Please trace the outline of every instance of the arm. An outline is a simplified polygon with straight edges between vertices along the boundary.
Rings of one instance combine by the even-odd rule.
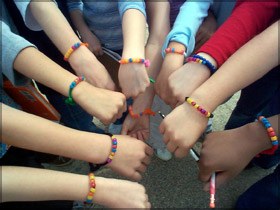
[[[56,171],[23,167],[3,166],[1,167],[2,183],[2,197],[1,202],[22,201],[36,201],[59,200],[73,200],[86,201],[87,195],[89,191],[89,179],[87,175],[81,175],[70,173]],[[128,181],[113,179],[98,177],[95,178],[96,188],[96,192],[93,197],[93,202],[111,208],[149,208],[151,207],[145,192],[145,188],[140,184]],[[68,183],[76,183],[74,185]]]
[[[207,135],[202,147],[201,153],[201,157],[199,163],[199,169],[200,167],[199,176],[200,180],[205,182],[209,181],[212,173],[217,172],[216,179],[216,185],[217,187],[227,182],[237,176],[256,155],[263,151],[271,148],[272,144],[266,129],[262,123],[257,121],[235,129],[210,133],[212,134]],[[277,136],[279,136],[279,115],[274,116],[268,119],[272,126]],[[209,189],[209,184],[206,184],[205,189]],[[227,148],[231,148],[230,153]]]
[[[85,161],[98,164],[106,162],[112,147],[112,141],[110,137],[106,135],[97,134],[89,132],[78,131],[44,119],[9,107],[1,103],[2,107],[2,138],[3,142],[13,146],[25,149],[62,156]],[[145,165],[150,163],[150,155],[152,155],[152,149],[142,142],[127,136],[117,136],[118,142],[118,148],[113,161],[106,166],[128,178],[139,180],[141,179],[140,172],[145,172],[146,168]]]
[[[76,43],[80,41],[63,15],[57,7],[52,1],[46,2],[37,2],[34,0],[29,4],[29,9],[36,20],[42,27],[47,35],[58,48],[63,55]],[[90,83],[98,87],[105,88],[110,90],[114,90],[115,88],[114,84],[110,76],[105,68],[85,46],[81,46],[76,50],[72,54],[69,59],[71,65],[77,74],[77,75],[81,76],[81,75],[85,76]]]
[[[123,37],[124,43],[122,57],[123,59],[130,58],[145,58],[145,31],[146,27],[145,14],[145,6],[144,2],[123,2],[119,1],[119,8],[122,19],[122,23]],[[149,80],[144,64],[131,63],[129,64],[120,65],[118,77],[119,77],[119,82],[123,92],[127,98],[132,97],[136,97],[139,93],[143,93],[149,85]]]
[[[168,80],[169,76],[183,65],[185,56],[173,53],[168,53],[165,57],[164,51],[167,47],[185,51],[188,57],[191,54],[194,48],[195,44],[195,37],[196,33],[204,18],[207,16],[210,5],[210,1],[206,2],[193,2],[187,1],[182,6],[174,24],[173,28],[167,37],[162,49],[162,54],[165,58],[157,80],[158,81],[155,86],[157,94],[168,104],[172,103],[171,91],[168,85]]]
[[[209,112],[213,112],[214,109],[237,91],[245,87],[261,77],[267,72],[277,65],[279,64],[278,57],[278,26],[279,22],[277,22],[246,44],[232,56],[228,60],[214,75],[194,91],[190,96],[191,98]],[[160,127],[160,131],[164,134],[163,140],[169,144],[168,148],[172,151],[176,151],[175,155],[179,157],[185,156],[191,147],[201,135],[205,129],[208,119],[196,110],[192,106],[185,102],[173,110],[171,114],[166,117]],[[185,133],[186,131],[191,131],[186,137]]]
[[[238,1],[232,14],[227,20],[201,48],[196,53],[210,61],[215,67],[217,69],[237,50],[248,41],[263,30],[276,19],[277,19],[278,15],[279,6],[277,2],[260,2]],[[171,106],[175,107],[176,106],[183,103],[186,95],[189,95],[204,82],[210,77],[209,71],[205,66],[192,62],[186,64],[181,68],[170,76],[168,84],[172,93],[170,98],[172,98]],[[236,35],[236,31],[242,31],[238,35]]]
[[[147,69],[148,74],[150,78],[156,78],[160,70],[162,62],[161,49],[164,42],[166,36],[169,30],[169,2],[154,2],[146,1],[147,10],[147,14],[149,29],[149,35],[145,50],[146,59],[150,59],[151,65]],[[129,114],[123,125],[122,134],[135,134],[134,138],[135,137],[139,139],[149,139],[149,116],[145,115],[137,119],[133,119]],[[151,108],[155,92],[154,90],[154,86],[150,85],[143,94],[138,95],[135,99],[133,105],[133,109],[135,113],[139,113],[143,111],[147,108]]]
[[[81,36],[82,41],[89,44],[89,48],[96,56],[104,54],[99,40],[90,30],[84,19],[83,14],[83,3],[82,1],[76,2],[78,1],[68,1],[67,4],[72,22],[73,22],[73,24],[78,31]]]

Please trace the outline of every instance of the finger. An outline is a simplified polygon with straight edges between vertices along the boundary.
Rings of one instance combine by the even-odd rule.
[[[147,165],[151,163],[151,159],[150,156],[145,156],[145,157],[142,161],[142,163]]]
[[[167,145],[168,144],[170,140],[168,134],[164,134],[166,135],[163,135],[163,139],[162,139],[165,144]]]
[[[188,150],[184,149],[183,148],[179,146],[179,148],[178,146],[174,153],[175,157],[180,158],[182,158],[186,156],[188,152]]]
[[[132,137],[136,139],[137,139],[137,135],[134,133],[132,133],[131,136]]]
[[[127,124],[123,124],[121,132],[121,135],[128,135],[128,126],[125,125]]]
[[[137,181],[140,181],[142,178],[141,174],[139,172],[135,171],[133,175],[132,174],[131,178]]]
[[[231,171],[223,171],[225,172],[220,172],[216,173],[216,179],[215,181],[217,189],[219,186],[220,188],[220,186],[225,184],[229,181],[234,177],[230,172]]]
[[[160,125],[159,130],[159,131],[162,135],[165,131],[165,126],[164,122],[166,121],[163,120]]]
[[[148,140],[149,138],[149,132],[143,131],[142,133],[144,140]]]
[[[198,176],[199,180],[201,180],[203,182],[208,182],[210,179],[212,173],[216,171],[215,170],[213,167],[209,167],[209,165],[207,164],[208,166],[205,166],[206,164],[204,160],[205,160],[202,156],[199,161],[199,172]]]
[[[139,172],[144,173],[146,172],[146,165],[142,164],[137,168],[138,173]]]
[[[145,151],[148,156],[152,156],[153,154],[153,150],[150,146],[146,145]]]
[[[173,144],[174,143],[169,141],[166,147],[168,151],[172,153],[176,150],[177,146]]]
[[[151,206],[150,202],[147,202],[145,206],[148,210],[149,208],[150,210]]]
[[[137,131],[137,133],[136,131],[138,139],[143,141],[144,139],[144,138],[141,131]]]

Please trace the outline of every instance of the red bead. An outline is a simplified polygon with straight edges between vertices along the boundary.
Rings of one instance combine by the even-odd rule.
[[[271,137],[276,136],[276,133],[274,132],[270,132],[269,134]]]
[[[208,110],[207,112],[206,110],[204,114],[207,115],[208,114]]]
[[[96,187],[96,184],[95,183],[91,183],[90,186],[94,188]]]
[[[197,108],[199,112],[200,110],[201,112],[202,108],[200,106]]]
[[[194,106],[197,104],[194,102],[192,102],[191,105]]]
[[[117,147],[117,145],[114,145],[111,147],[116,149]]]

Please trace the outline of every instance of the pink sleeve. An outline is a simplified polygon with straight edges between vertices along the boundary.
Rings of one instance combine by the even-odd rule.
[[[231,15],[227,20],[214,34],[196,53],[203,52],[208,54],[213,57],[216,61],[219,67],[234,53],[247,42],[274,22],[279,18],[278,12],[279,10],[279,5],[278,1],[263,2],[247,1],[242,1],[238,0],[234,9]]]

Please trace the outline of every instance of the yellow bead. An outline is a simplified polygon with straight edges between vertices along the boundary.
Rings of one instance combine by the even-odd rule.
[[[125,59],[125,62],[128,63],[129,63],[129,59]]]
[[[139,63],[140,61],[139,57],[138,59],[137,57],[136,62]]]
[[[188,98],[187,101],[190,105],[193,101],[192,99]]]
[[[132,59],[133,63],[136,63],[136,60],[138,59],[134,58]]]
[[[89,179],[95,179],[95,176],[90,176]]]
[[[90,191],[90,192],[95,193],[96,191],[96,189],[95,188],[91,188]]]
[[[87,196],[88,201],[89,200],[92,200],[93,198],[93,196]]]
[[[273,136],[275,137],[271,137],[271,141],[276,141],[277,140],[277,136]]]
[[[200,106],[197,104],[195,104],[194,107],[197,108]]]
[[[210,117],[211,114],[208,112],[209,113],[205,116]]]
[[[201,60],[199,62],[201,65],[203,61]]]
[[[110,157],[108,158],[113,159],[113,156],[111,155],[108,156]]]
[[[115,136],[114,134],[111,138],[113,139],[117,137]]]

